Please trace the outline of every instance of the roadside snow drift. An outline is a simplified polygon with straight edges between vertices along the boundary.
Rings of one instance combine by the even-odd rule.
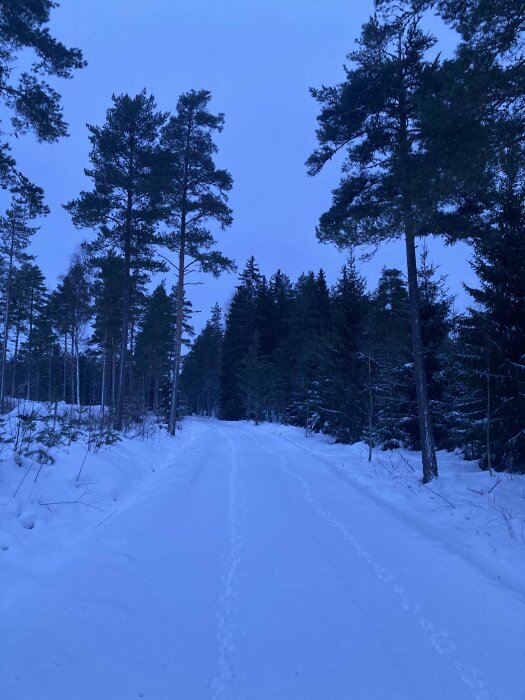
[[[439,453],[440,479],[425,487],[420,484],[417,453],[377,452],[369,464],[364,445],[338,446],[288,427],[190,419],[175,440],[157,432],[148,441],[139,436],[88,451],[84,439],[54,448],[52,463],[25,456],[15,462],[8,448],[0,465],[0,529],[1,623],[0,697],[9,700],[231,699],[262,700],[438,700],[485,699],[518,700],[525,698],[525,478],[503,475],[492,477],[454,455]]]

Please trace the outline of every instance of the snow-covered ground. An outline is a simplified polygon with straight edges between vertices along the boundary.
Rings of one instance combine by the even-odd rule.
[[[439,453],[440,478],[425,488],[419,482],[418,454],[377,452],[369,465],[364,445],[339,446],[289,427],[189,419],[177,438],[127,439],[111,447],[88,452],[82,441],[55,450],[55,464],[44,465],[39,475],[26,457],[18,467],[11,458],[0,463],[0,698],[7,700],[206,700],[431,700],[482,699],[525,699],[525,477],[491,476],[453,455]]]

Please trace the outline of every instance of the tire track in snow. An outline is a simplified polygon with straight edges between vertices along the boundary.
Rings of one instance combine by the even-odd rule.
[[[456,654],[458,646],[446,629],[442,629],[421,614],[422,606],[410,598],[404,587],[398,584],[394,576],[383,566],[376,562],[370,554],[355,538],[345,524],[338,519],[315,498],[309,484],[305,478],[290,468],[287,458],[279,455],[279,465],[281,470],[295,480],[301,484],[304,499],[309,507],[333,529],[338,532],[346,543],[353,549],[357,556],[369,566],[380,581],[389,587],[398,598],[401,607],[405,612],[413,614],[417,619],[421,628],[425,632],[434,651],[441,656],[448,656],[459,678],[469,689],[472,696],[475,700],[492,700],[493,697],[483,683],[478,670],[461,663]],[[246,433],[263,449],[273,456],[276,456],[266,446],[250,433]]]
[[[241,519],[238,495],[238,469],[237,450],[234,441],[221,428],[221,435],[230,443],[231,463],[228,481],[228,508],[227,512],[228,538],[227,552],[222,579],[222,591],[219,598],[216,619],[216,635],[218,651],[218,669],[211,682],[212,698],[218,700],[222,697],[235,675],[231,662],[231,655],[234,649],[238,631],[235,619],[236,615],[235,606],[237,592],[239,584],[239,572],[243,542],[241,527]]]

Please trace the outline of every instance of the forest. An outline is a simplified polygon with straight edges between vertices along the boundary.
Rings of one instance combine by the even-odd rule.
[[[0,94],[4,107],[0,161],[3,212],[0,221],[0,305],[1,323],[0,410],[5,415],[22,400],[85,407],[97,407],[102,421],[116,434],[153,416],[174,436],[187,413],[229,420],[276,421],[327,434],[342,443],[366,442],[370,451],[407,447],[422,452],[424,483],[438,476],[435,450],[457,450],[486,470],[525,471],[525,97],[524,8],[519,0],[448,0],[376,1],[374,11],[349,55],[339,85],[311,89],[318,106],[317,147],[305,163],[313,178],[324,168],[342,172],[329,209],[320,215],[316,237],[341,249],[341,274],[332,287],[322,270],[307,270],[296,280],[279,270],[262,272],[253,256],[243,265],[227,307],[214,306],[202,332],[193,332],[190,275],[196,271],[201,279],[237,270],[235,261],[218,251],[216,238],[233,223],[228,195],[234,184],[230,171],[216,166],[216,135],[224,128],[225,116],[210,109],[211,92],[200,88],[182,93],[172,114],[161,109],[146,89],[136,95],[114,94],[103,123],[89,126],[90,162],[80,163],[91,185],[64,205],[73,226],[91,236],[75,254],[56,288],[51,290],[29,246],[38,229],[34,220],[46,214],[45,192],[17,168],[17,136],[31,132],[39,142],[51,143],[67,135],[60,95],[47,80],[72,77],[85,63],[80,49],[65,47],[47,28],[54,1],[0,1]],[[457,311],[443,271],[435,267],[424,242],[427,236],[468,243],[478,284],[467,288],[471,304]],[[374,291],[369,291],[359,268],[361,256],[396,238],[406,242],[407,271],[385,267]],[[436,13],[458,42],[452,57],[442,57],[439,40],[424,29],[428,13]],[[36,58],[26,72],[19,70],[18,57],[29,50]]]

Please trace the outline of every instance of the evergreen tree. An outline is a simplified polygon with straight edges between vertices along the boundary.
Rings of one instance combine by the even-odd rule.
[[[176,113],[162,129],[162,144],[165,151],[166,174],[164,195],[167,212],[166,222],[170,230],[166,240],[166,246],[177,254],[177,307],[172,390],[169,420],[169,431],[174,435],[176,427],[182,342],[183,308],[185,278],[195,268],[218,276],[222,271],[234,269],[233,262],[214,249],[216,242],[208,227],[210,222],[217,222],[223,230],[232,223],[232,213],[227,204],[227,192],[232,188],[232,179],[227,170],[217,168],[213,160],[217,148],[212,139],[213,132],[222,130],[224,123],[224,114],[213,115],[207,110],[211,95],[207,90],[185,92],[179,99]]]
[[[70,78],[73,70],[81,68],[85,65],[80,49],[67,47],[52,36],[48,27],[51,10],[58,5],[52,0],[1,0],[0,5],[0,96],[5,107],[11,114],[11,129],[2,128],[3,142],[0,146],[0,187],[22,194],[35,210],[45,211],[42,202],[42,190],[32,184],[17,168],[7,137],[8,133],[16,137],[28,131],[32,132],[40,142],[52,142],[67,134],[67,126],[64,120],[58,92],[46,81],[45,77]],[[26,51],[36,56],[36,61],[29,63],[23,57]],[[20,64],[29,66],[20,71]]]
[[[445,445],[445,423],[446,359],[445,354],[451,329],[451,311],[453,299],[447,292],[444,277],[436,277],[436,269],[428,260],[428,250],[424,247],[421,256],[418,274],[420,292],[422,328],[426,375],[436,443],[440,448]],[[420,449],[420,444],[417,413],[417,398],[414,388],[413,363],[409,362],[400,367],[397,373],[397,380],[394,390],[397,397],[397,410],[398,418],[397,435],[403,435],[403,442],[415,449]]]
[[[257,311],[258,297],[263,278],[253,256],[247,262],[245,267],[239,278],[240,283],[236,288],[226,314],[226,318],[222,357],[221,386],[221,418],[228,420],[239,420],[246,417],[244,400],[240,385],[238,372],[242,362],[247,354],[257,328]]]
[[[473,428],[470,432],[470,439],[478,445],[475,456],[481,457],[482,467],[522,471],[525,467],[525,432],[523,428],[525,412],[525,313],[523,301],[525,297],[525,281],[523,261],[525,256],[525,168],[522,147],[514,146],[500,150],[500,170],[496,171],[491,197],[490,217],[487,230],[476,239],[473,266],[480,280],[480,288],[467,288],[476,303],[463,323],[462,338],[467,367],[464,373],[467,384],[469,401],[464,407]]]
[[[35,331],[46,304],[48,295],[45,283],[44,275],[38,266],[34,264],[26,264],[23,268],[25,282],[25,286],[28,296],[29,303],[28,316],[28,325],[26,341],[22,346],[23,358],[26,364],[26,390],[25,395],[28,400],[38,396],[38,382],[35,377],[33,368],[35,356]]]
[[[322,411],[321,389],[323,381],[323,363],[327,347],[328,332],[330,321],[330,297],[324,273],[321,269],[316,277],[312,271],[300,276],[295,286],[293,304],[290,316],[291,327],[287,349],[294,366],[293,381],[294,388],[289,407],[287,418],[292,423],[305,427],[307,432],[322,430],[325,418]]]
[[[74,259],[68,270],[52,295],[53,308],[56,326],[63,339],[63,355],[62,396],[64,401],[69,399],[71,403],[81,404],[80,350],[83,330],[91,315],[91,305],[90,286],[85,267],[79,259]],[[70,389],[68,396],[68,384]]]
[[[383,268],[377,287],[372,295],[365,344],[366,352],[370,360],[370,374],[369,379],[372,383],[372,440],[368,441],[378,443],[385,449],[399,447],[406,437],[400,427],[400,420],[402,415],[398,390],[399,378],[410,359],[410,332],[408,291],[400,269]]]
[[[244,414],[250,420],[254,420],[256,425],[262,420],[266,409],[266,418],[269,418],[268,402],[272,380],[272,366],[263,353],[261,346],[259,329],[256,328],[250,340],[247,351],[242,360],[237,375],[238,385],[244,401]]]
[[[350,255],[332,292],[329,343],[323,368],[324,380],[321,392],[323,411],[327,416],[324,430],[335,437],[338,442],[351,443],[361,440],[365,431],[366,418],[368,409],[367,378],[368,366],[363,352],[364,346],[364,337],[368,308],[368,298],[366,294],[364,279],[357,273],[354,256]]]
[[[267,357],[272,366],[271,379],[272,379],[268,398],[270,413],[270,417],[282,422],[285,418],[292,391],[293,364],[289,352],[289,337],[291,329],[291,315],[294,297],[293,286],[288,276],[279,270],[269,279],[268,290],[270,305],[268,311],[268,346]]]
[[[115,429],[122,430],[126,387],[126,372],[130,334],[133,273],[137,275],[143,271],[160,269],[154,259],[155,227],[161,215],[159,162],[161,158],[158,144],[159,130],[166,122],[166,115],[156,111],[155,100],[144,91],[133,98],[123,95],[113,98],[113,106],[107,111],[106,122],[102,127],[88,126],[92,148],[90,155],[92,167],[84,172],[93,180],[94,189],[90,192],[81,192],[80,197],[66,205],[76,227],[97,228],[98,239],[88,247],[92,254],[107,251],[117,252],[122,259],[122,315]]]
[[[50,297],[46,296],[44,304],[35,320],[32,337],[33,358],[30,364],[32,381],[30,389],[32,393],[31,398],[50,402],[59,398],[60,394],[60,388],[58,379],[60,370],[60,348],[58,344],[58,339],[55,320],[53,316],[54,306]]]
[[[14,275],[19,266],[31,259],[27,252],[31,237],[38,230],[29,226],[28,222],[32,217],[32,212],[27,203],[19,198],[14,198],[10,207],[0,221],[0,257],[6,270],[3,306],[4,311],[3,318],[2,364],[0,379],[0,412],[4,411],[5,381],[5,370],[7,355],[9,330],[11,325],[13,280]]]
[[[144,316],[137,336],[135,350],[135,358],[143,379],[143,387],[145,406],[154,411],[158,411],[160,404],[160,391],[162,386],[168,379],[173,347],[175,324],[174,306],[173,301],[167,293],[163,282],[154,289],[150,297],[146,301]]]
[[[103,412],[108,403],[114,409],[116,402],[117,365],[120,342],[122,336],[122,281],[124,264],[122,258],[110,252],[107,256],[98,261],[92,292],[94,300],[94,310],[93,333],[89,344],[97,349],[97,354],[102,356],[100,396],[100,404]]]
[[[223,333],[222,324],[222,311],[217,303],[212,310],[211,317],[193,343],[190,352],[184,357],[181,379],[182,394],[186,397],[188,412],[209,416],[218,416],[220,403],[220,387]]]
[[[315,175],[334,154],[344,148],[348,149],[343,181],[334,192],[332,208],[321,217],[318,233],[320,241],[330,241],[342,248],[354,245],[377,244],[389,239],[404,237],[406,247],[414,368],[419,414],[423,464],[423,481],[427,482],[437,476],[437,464],[424,360],[415,246],[416,237],[440,232],[435,218],[440,205],[441,187],[440,173],[433,168],[432,158],[427,158],[421,116],[424,91],[438,65],[427,58],[435,40],[420,29],[421,14],[399,10],[375,16],[364,26],[358,50],[349,55],[354,67],[346,69],[346,81],[337,87],[311,91],[322,106],[317,134],[321,146],[308,159],[309,174]]]

